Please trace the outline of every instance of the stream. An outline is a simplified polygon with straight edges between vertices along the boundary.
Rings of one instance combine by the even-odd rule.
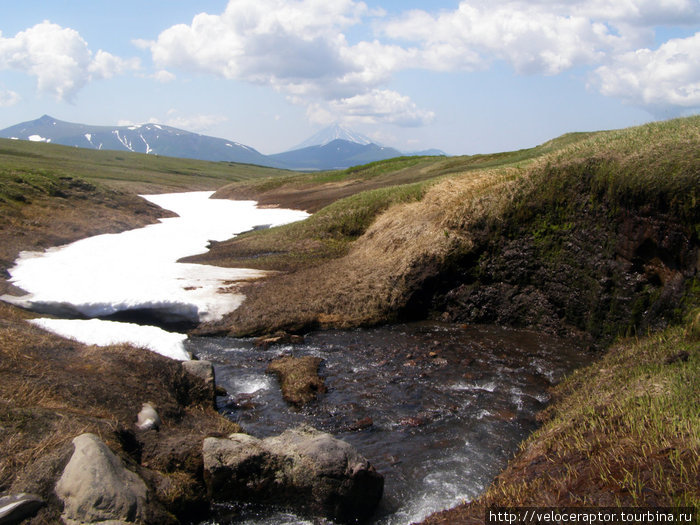
[[[471,327],[422,322],[348,331],[319,331],[307,335],[302,345],[272,347],[266,351],[254,346],[254,341],[228,338],[190,338],[186,345],[195,355],[215,362],[217,383],[225,388],[229,396],[217,398],[220,411],[243,427],[245,432],[263,438],[306,423],[354,445],[385,477],[385,495],[373,521],[387,525],[408,524],[479,495],[511,458],[520,443],[536,426],[535,415],[549,401],[548,388],[585,360],[579,348],[569,342],[537,333],[489,326]],[[300,410],[289,407],[282,398],[276,377],[264,373],[270,359],[283,355],[323,357],[321,372],[329,392]],[[249,525],[272,525],[308,523],[292,514],[248,506],[221,508],[224,518],[206,523],[241,523]]]
[[[573,343],[538,333],[485,326],[460,326],[423,322],[347,331],[321,331],[307,334],[303,344],[259,349],[248,339],[190,337],[173,331],[173,325],[215,319],[237,307],[243,297],[235,292],[235,283],[256,276],[262,272],[178,263],[179,258],[205,251],[212,240],[222,240],[260,225],[275,225],[302,219],[308,214],[291,210],[257,208],[252,201],[209,200],[210,191],[150,196],[151,201],[180,215],[149,226],[119,234],[97,236],[39,253],[22,253],[10,271],[13,283],[28,292],[23,296],[2,296],[2,300],[55,316],[31,321],[44,328],[88,344],[105,345],[126,341],[176,359],[188,359],[190,354],[214,362],[217,381],[229,394],[218,398],[218,409],[250,434],[263,438],[306,423],[354,445],[385,477],[385,494],[373,522],[385,525],[401,525],[418,521],[431,513],[470,500],[483,491],[517,450],[518,445],[536,426],[535,414],[549,402],[548,388],[588,358]],[[264,372],[270,360],[283,354],[319,356],[328,392],[299,411],[284,403],[276,378]],[[289,525],[309,522],[292,514],[249,506],[219,505],[216,519],[206,524]],[[156,319],[162,326],[144,326]],[[123,317],[139,323],[117,322]]]

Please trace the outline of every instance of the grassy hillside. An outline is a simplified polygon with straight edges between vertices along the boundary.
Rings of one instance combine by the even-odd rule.
[[[127,189],[133,193],[149,193],[184,190],[215,190],[229,182],[261,177],[270,177],[291,172],[257,166],[232,163],[202,161],[115,151],[99,151],[48,144],[6,139],[0,139],[0,183],[4,186],[11,179],[10,175],[15,172],[57,177],[68,176],[106,185],[113,188]]]
[[[400,157],[343,170],[262,178],[233,183],[218,190],[214,197],[255,199],[262,205],[277,205],[311,211],[315,214],[304,222],[242,235],[230,241],[217,244],[209,253],[186,260],[228,266],[250,266],[255,268],[289,271],[313,265],[347,254],[352,242],[359,238],[379,215],[393,205],[421,200],[429,188],[443,180],[457,178],[472,180],[484,180],[484,175],[498,169],[524,169],[539,158],[586,139],[592,133],[571,133],[534,148],[497,154],[451,157]]]

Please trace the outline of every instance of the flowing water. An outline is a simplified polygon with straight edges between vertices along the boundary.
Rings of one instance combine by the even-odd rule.
[[[179,217],[117,235],[98,236],[40,253],[23,253],[10,271],[13,283],[29,292],[23,297],[3,296],[1,300],[72,319],[42,319],[34,321],[55,332],[93,345],[127,341],[178,359],[188,359],[187,351],[215,363],[217,380],[230,394],[219,398],[219,409],[253,435],[264,438],[305,423],[353,444],[385,477],[385,496],[374,521],[394,525],[414,522],[431,513],[477,496],[491,481],[515,451],[519,442],[536,427],[535,415],[548,400],[547,388],[587,358],[573,344],[537,333],[490,327],[461,327],[431,323],[408,324],[350,331],[325,331],[309,334],[301,345],[259,350],[251,340],[224,338],[191,338],[152,327],[82,317],[107,317],[123,313],[141,316],[141,325],[154,318],[169,321],[210,319],[236,307],[242,296],[218,293],[232,282],[251,277],[251,271],[176,263],[180,257],[204,251],[209,239],[223,239],[260,224],[281,224],[306,217],[301,211],[257,209],[254,203],[210,200],[207,192],[150,196],[151,200],[178,213]],[[313,355],[324,358],[321,373],[330,391],[302,410],[291,409],[283,400],[276,379],[265,373],[268,361],[282,354]],[[305,523],[303,519],[291,514],[248,507],[221,507],[222,522],[277,525]]]
[[[302,345],[272,347],[266,351],[254,346],[253,341],[228,338],[191,338],[187,344],[192,353],[215,362],[217,381],[229,394],[218,398],[220,410],[254,436],[266,437],[305,423],[353,444],[385,477],[385,495],[374,521],[384,524],[406,524],[479,495],[505,465],[524,437],[536,427],[535,415],[549,401],[548,388],[587,358],[573,343],[537,333],[492,327],[469,327],[423,322],[349,331],[323,331],[309,334]],[[269,361],[282,354],[298,356],[313,355],[324,359],[320,372],[329,391],[301,410],[290,407],[283,400],[275,377],[264,373]],[[289,524],[306,523],[301,517],[247,506],[227,508],[227,518],[209,523]]]

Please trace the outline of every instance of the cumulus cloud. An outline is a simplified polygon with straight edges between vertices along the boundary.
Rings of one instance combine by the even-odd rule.
[[[58,100],[71,100],[81,88],[91,80],[98,78],[108,78],[139,66],[138,60],[124,60],[101,50],[93,56],[86,42],[77,31],[45,21],[6,39],[0,33],[0,69],[12,69],[24,72],[36,77],[38,91],[54,95]]]
[[[697,0],[575,0],[560,4],[567,6],[578,14],[600,20],[607,20],[615,24],[640,26],[677,25],[686,25],[700,22],[700,11]]]
[[[327,2],[316,0],[231,0],[221,15],[202,13],[194,17],[190,25],[180,24],[166,29],[152,42],[137,41],[137,45],[150,48],[156,67],[170,70],[179,69],[213,74],[226,78],[271,86],[287,94],[294,103],[305,105],[313,121],[333,121],[346,116],[358,118],[356,104],[363,98],[377,98],[375,90],[396,71],[405,67],[414,57],[415,53],[396,45],[385,45],[377,41],[350,45],[344,33],[346,29],[361,22],[365,17],[383,14],[371,11],[362,1],[342,0]],[[375,111],[372,118],[404,125],[424,120],[428,113],[418,109],[404,96],[400,104],[393,100],[397,114]],[[330,116],[329,112],[348,112]]]
[[[620,39],[604,24],[578,14],[570,9],[556,9],[556,3],[542,1],[529,3],[511,1],[477,2],[461,2],[457,10],[438,13],[436,17],[423,11],[413,11],[384,25],[384,33],[392,39],[416,41],[421,45],[418,60],[420,67],[438,70],[472,70],[487,66],[493,60],[509,61],[519,73],[557,74],[576,65],[591,64],[602,59],[606,50],[614,48]]]
[[[296,82],[303,80],[336,77],[352,70],[354,65],[344,57],[341,51],[347,44],[340,30],[359,21],[362,14],[367,12],[366,4],[345,0],[324,3],[317,0],[286,1],[282,0],[231,0],[221,16],[202,13],[194,17],[191,25],[179,24],[165,30],[149,45],[156,65],[165,68],[183,68],[212,73],[228,78],[243,79],[264,83]]]
[[[471,71],[488,68],[494,61],[505,61],[521,74],[556,75],[576,67],[596,68],[603,93],[615,93],[609,71],[629,69],[630,54],[653,45],[655,26],[667,24],[686,25],[700,22],[697,0],[462,0],[456,9],[436,11],[412,10],[392,18],[371,10],[362,2],[354,0],[230,0],[222,14],[200,13],[189,23],[169,27],[153,41],[134,41],[137,46],[150,50],[161,80],[171,80],[172,71],[191,71],[270,86],[286,94],[291,102],[306,106],[309,118],[315,122],[349,121],[388,122],[405,126],[426,124],[435,116],[427,109],[420,108],[405,95],[385,88],[396,72],[408,69],[424,69],[438,71]],[[374,22],[376,39],[350,43],[346,35],[352,27],[380,14]]]
[[[22,99],[17,93],[10,90],[0,90],[0,107],[10,107],[18,103]]]
[[[175,80],[176,76],[172,73],[166,70],[160,69],[150,76],[159,82],[163,83],[167,83]]]
[[[465,70],[470,71],[487,67],[495,60],[507,61],[518,73],[555,75],[578,66],[596,67],[593,83],[604,94],[649,107],[696,107],[698,94],[698,58],[697,36],[683,40],[671,40],[655,51],[646,48],[654,42],[654,29],[659,26],[687,26],[700,23],[700,4],[695,0],[471,0],[460,2],[457,9],[432,14],[422,10],[413,10],[385,23],[381,31],[395,41],[417,46],[412,62],[417,67],[441,71]]]
[[[672,39],[662,45],[657,50],[642,49],[626,53],[616,57],[608,64],[595,69],[593,82],[604,95],[620,98],[634,104],[665,110],[673,107],[680,108],[700,108],[700,68],[697,61],[700,56],[700,32],[693,36],[683,39]]]
[[[430,123],[435,117],[433,112],[420,109],[410,98],[395,91],[375,89],[369,92],[338,100],[332,101],[330,107],[339,114],[344,115],[346,121],[371,124],[379,122],[386,122],[403,126],[420,126]]]
[[[108,79],[118,75],[121,75],[131,70],[136,70],[140,68],[140,62],[138,58],[126,59],[120,58],[102,50],[99,50],[92,60],[88,68],[88,72],[95,78],[103,78]]]

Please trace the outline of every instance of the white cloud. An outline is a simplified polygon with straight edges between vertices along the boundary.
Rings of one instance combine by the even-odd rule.
[[[433,112],[420,109],[410,98],[394,91],[376,89],[369,92],[330,102],[330,107],[337,113],[345,116],[345,121],[372,124],[379,122],[385,122],[407,127],[424,125],[430,123],[435,117]]]
[[[195,16],[190,25],[180,24],[164,30],[150,46],[155,63],[161,68],[180,68],[212,73],[231,79],[243,79],[255,82],[276,84],[295,83],[303,80],[327,78],[340,75],[353,69],[354,65],[342,55],[341,49],[347,45],[340,29],[359,22],[367,8],[364,4],[348,0],[325,2],[317,0],[231,0],[221,16],[202,13]]]
[[[396,45],[385,45],[379,42],[361,42],[353,46],[348,43],[343,30],[359,23],[367,16],[382,16],[384,11],[370,11],[364,3],[351,0],[339,0],[332,2],[317,0],[231,0],[221,15],[202,13],[196,16],[189,25],[181,24],[165,29],[154,42],[135,42],[142,47],[149,45],[156,67],[214,74],[226,78],[271,86],[287,94],[292,102],[306,106],[309,117],[317,123],[346,118],[359,118],[357,105],[363,97],[376,98],[375,89],[390,79],[392,72],[407,67],[416,53]],[[428,114],[415,107],[405,96],[400,103],[393,99],[396,115],[372,110],[372,119],[398,123],[425,121]]]
[[[174,109],[170,109],[165,118],[151,117],[145,122],[137,122],[127,119],[118,120],[117,126],[129,126],[140,125],[145,123],[154,124],[161,124],[187,130],[193,132],[204,132],[208,130],[213,126],[228,121],[227,117],[220,115],[209,115],[205,114],[191,115],[180,115],[178,110]]]
[[[578,14],[596,19],[607,20],[615,24],[643,26],[649,27],[663,25],[686,25],[700,22],[700,11],[697,0],[577,0],[561,4],[567,5]]]
[[[109,78],[130,69],[138,68],[138,61],[121,59],[101,50],[93,57],[86,42],[77,31],[44,21],[10,38],[3,38],[0,33],[0,69],[12,69],[25,72],[37,78],[37,87],[40,92],[50,93],[60,100],[71,100],[82,87],[94,78]]]
[[[220,115],[209,115],[205,114],[193,115],[178,115],[176,110],[170,110],[168,113],[168,117],[162,122],[165,124],[174,127],[196,132],[204,132],[216,125],[228,121],[227,117]]]
[[[130,70],[136,70],[140,68],[140,60],[136,58],[128,59],[124,59],[115,56],[105,51],[99,50],[92,61],[88,68],[93,78],[103,78],[108,79],[125,73]]]
[[[10,90],[0,90],[0,107],[10,107],[18,103],[21,99],[18,93],[14,92]]]
[[[385,25],[384,31],[390,38],[418,42],[421,46],[417,61],[420,67],[437,70],[474,69],[485,67],[493,60],[506,60],[520,73],[557,74],[573,66],[595,63],[603,57],[606,50],[615,47],[620,38],[612,33],[604,24],[576,14],[571,10],[556,10],[556,3],[548,2],[476,1],[460,3],[458,10],[442,12],[436,16],[420,11],[413,11]]]
[[[172,73],[166,70],[162,69],[152,75],[152,78],[162,83],[166,83],[175,80],[176,76]]]
[[[672,39],[660,46],[657,50],[641,49],[615,57],[609,64],[600,67],[595,70],[593,84],[597,86],[602,94],[619,98],[631,103],[658,109],[679,108],[700,108],[700,32],[693,36],[683,39]]]
[[[286,94],[291,102],[305,106],[309,119],[315,122],[350,121],[387,122],[399,125],[421,125],[431,121],[434,115],[428,110],[417,107],[409,98],[385,87],[396,72],[408,69],[424,69],[436,71],[472,71],[489,67],[495,61],[505,61],[521,74],[556,75],[576,67],[617,67],[616,57],[625,62],[629,53],[653,45],[655,26],[670,24],[686,25],[700,22],[699,0],[462,0],[456,9],[431,12],[414,9],[391,19],[383,12],[370,10],[363,2],[352,0],[230,0],[222,14],[200,13],[188,24],[175,25],[162,32],[155,41],[133,41],[137,46],[150,49],[160,80],[170,80],[174,70],[213,74],[225,78],[270,86]],[[348,43],[347,30],[370,17],[383,17],[374,21],[378,39]],[[616,90],[606,87],[606,93]]]

